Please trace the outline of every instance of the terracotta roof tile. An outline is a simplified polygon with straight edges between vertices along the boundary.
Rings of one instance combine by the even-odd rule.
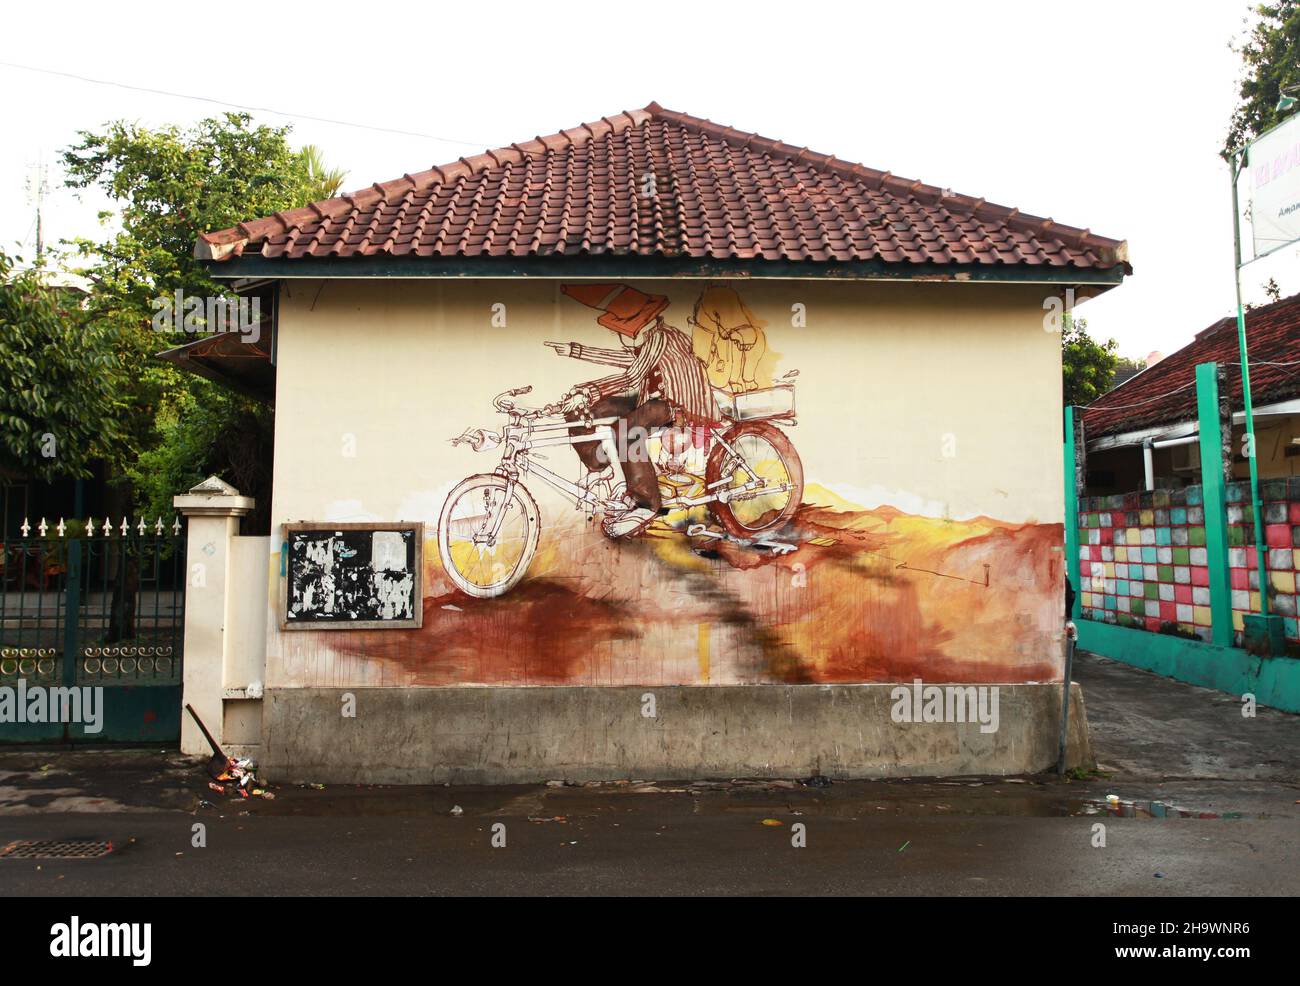
[[[1225,317],[1201,331],[1191,343],[1129,379],[1088,406],[1084,413],[1085,436],[1088,440],[1165,424],[1172,425],[1197,418],[1195,365],[1211,361],[1229,364],[1225,387],[1234,411],[1243,408],[1236,317]],[[1295,365],[1300,359],[1300,294],[1246,312],[1247,337],[1253,405],[1259,406],[1300,397],[1300,366]]]
[[[1129,269],[1126,244],[963,195],[652,105],[476,155],[348,194],[200,237],[195,255],[218,261],[248,253],[273,258],[374,256],[551,256],[617,254],[836,262],[877,260],[885,262]],[[645,195],[642,185],[653,174],[654,195]]]

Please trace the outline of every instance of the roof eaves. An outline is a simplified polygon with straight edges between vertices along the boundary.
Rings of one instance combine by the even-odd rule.
[[[640,278],[668,277],[907,281],[953,283],[1009,283],[1087,287],[1103,292],[1121,283],[1123,273],[1117,269],[1088,269],[1010,264],[944,264],[879,261],[823,261],[792,259],[689,257],[661,251],[650,254],[632,253],[625,249],[618,252],[577,250],[564,253],[538,253],[523,257],[438,255],[330,257],[267,257],[252,249],[223,263],[209,263],[208,275],[222,280],[256,276],[269,279],[328,278],[360,279],[379,278],[439,279],[468,277],[525,279]]]

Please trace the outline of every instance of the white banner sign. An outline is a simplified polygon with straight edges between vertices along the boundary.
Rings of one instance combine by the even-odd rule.
[[[1251,187],[1251,215],[1255,256],[1259,256],[1300,239],[1300,115],[1296,115],[1253,143],[1249,149],[1247,164]]]

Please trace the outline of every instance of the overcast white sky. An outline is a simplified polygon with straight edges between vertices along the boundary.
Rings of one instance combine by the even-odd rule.
[[[658,100],[662,105],[1128,240],[1135,273],[1124,285],[1081,309],[1094,335],[1116,337],[1125,356],[1174,351],[1212,320],[1233,311],[1231,207],[1227,167],[1217,155],[1233,104],[1239,63],[1227,44],[1239,35],[1250,5],[1242,0],[1107,3],[994,2],[716,3],[655,3],[330,4],[189,5],[177,3],[74,3],[9,5],[0,46],[0,61],[281,110],[289,115],[257,114],[266,123],[294,123],[293,142],[320,144],[330,163],[348,169],[348,190]],[[0,67],[4,140],[0,147],[0,244],[32,256],[34,205],[25,185],[41,159],[51,166],[45,240],[97,235],[96,212],[105,202],[63,190],[56,156],[83,130],[117,119],[185,125],[220,111],[218,106]],[[1262,300],[1261,283],[1274,275],[1285,294],[1300,290],[1300,254],[1290,249],[1245,270],[1246,299]],[[303,119],[297,113],[450,137],[470,144],[378,133]]]

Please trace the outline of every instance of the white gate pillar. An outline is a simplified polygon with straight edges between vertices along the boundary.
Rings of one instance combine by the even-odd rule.
[[[223,743],[224,708],[223,703],[224,671],[232,637],[228,631],[231,624],[231,539],[238,534],[238,519],[251,511],[256,503],[214,475],[173,500],[175,506],[188,520],[185,597],[182,705],[191,704],[218,743]],[[182,710],[181,751],[187,754],[207,754],[211,749],[190,716]]]

